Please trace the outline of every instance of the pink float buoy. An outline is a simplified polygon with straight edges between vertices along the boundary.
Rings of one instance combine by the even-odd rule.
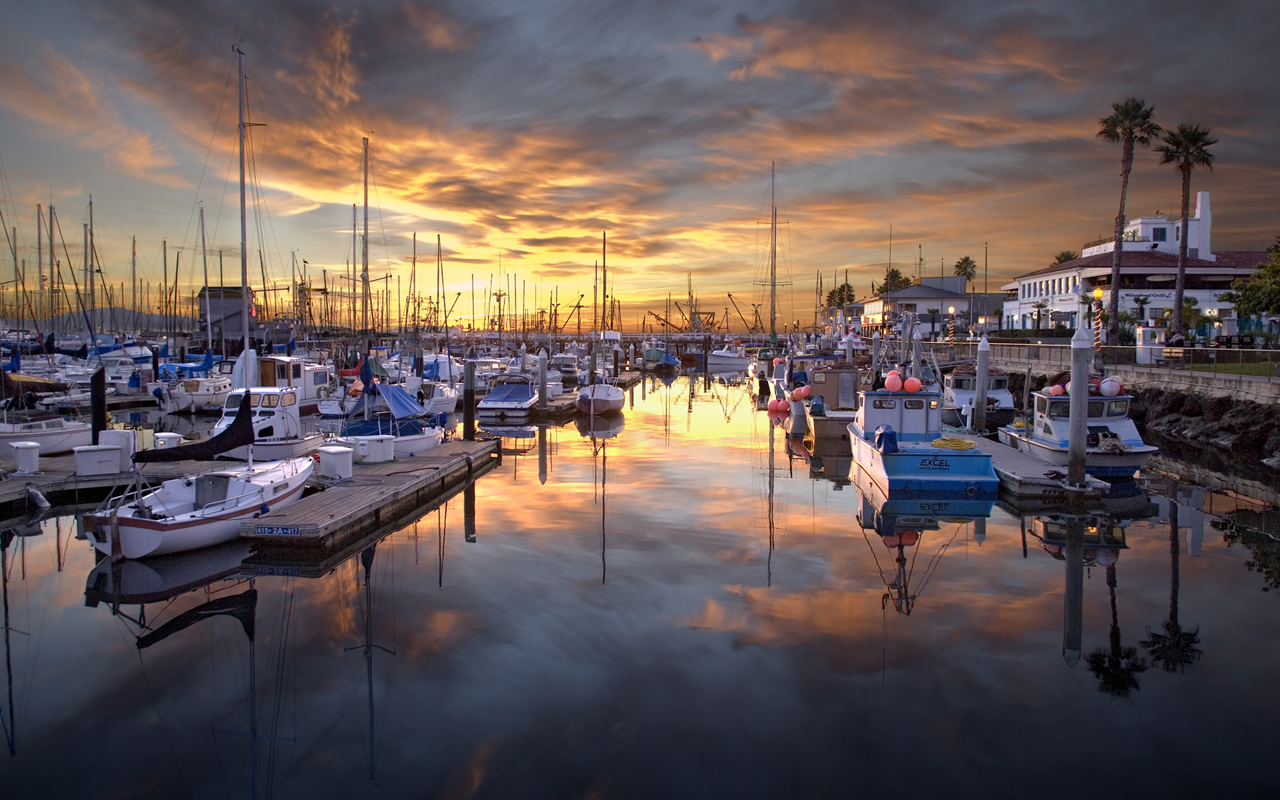
[[[908,377],[903,383],[904,390],[910,393],[914,393],[920,390],[922,386],[921,381],[915,377]]]
[[[901,391],[903,387],[903,383],[896,373],[892,373],[886,378],[885,387],[889,392],[896,392]]]
[[[810,386],[806,385],[800,389],[803,398],[809,398],[811,394],[811,390]]]
[[[1102,396],[1109,397],[1115,397],[1120,393],[1121,385],[1119,381],[1114,378],[1109,377],[1102,380],[1099,385],[1099,392]]]
[[[1056,384],[1051,386],[1049,390],[1049,394],[1053,396],[1060,396],[1064,394],[1066,390],[1061,384]]]

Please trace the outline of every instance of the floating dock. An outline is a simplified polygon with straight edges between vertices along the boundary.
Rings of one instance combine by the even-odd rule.
[[[310,547],[333,549],[398,521],[414,518],[451,490],[495,467],[500,461],[499,440],[474,441],[454,440],[440,445],[419,456],[375,464],[355,464],[352,479],[334,482],[315,476],[309,485],[323,488],[287,507],[241,523],[241,536],[264,546]]]
[[[34,475],[23,475],[6,469],[0,482],[0,514],[20,514],[33,509],[29,499],[28,487],[36,489],[55,507],[76,506],[99,502],[116,488],[126,489],[133,480],[131,471],[112,475],[80,476],[75,475],[75,455],[69,453],[64,455],[44,456],[40,457],[40,472]],[[165,480],[201,471],[196,462],[180,462],[149,464],[142,471],[143,476],[153,485]],[[13,459],[6,456],[4,466],[9,467]]]

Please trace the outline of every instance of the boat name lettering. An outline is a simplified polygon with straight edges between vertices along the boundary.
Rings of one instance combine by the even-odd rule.
[[[950,466],[949,461],[945,458],[933,457],[921,458],[919,467],[923,470],[949,470]]]
[[[300,536],[300,528],[296,526],[266,526],[260,525],[256,527],[256,535],[261,536]]]
[[[948,502],[938,502],[928,503],[922,502],[920,505],[920,510],[926,512],[942,512],[948,510],[950,503]]]

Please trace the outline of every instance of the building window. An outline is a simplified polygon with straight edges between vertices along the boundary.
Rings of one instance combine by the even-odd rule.
[[[1181,228],[1180,226],[1175,228],[1175,240],[1180,240],[1180,236]]]
[[[1152,242],[1163,242],[1167,241],[1167,229],[1163,227],[1152,228]]]

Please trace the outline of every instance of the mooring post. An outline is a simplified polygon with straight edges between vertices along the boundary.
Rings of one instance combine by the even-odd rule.
[[[872,338],[872,369],[878,369],[880,358],[882,341],[880,332],[876,331]]]
[[[628,357],[627,361],[629,370],[636,370],[635,351],[635,346],[634,342],[628,345]]]
[[[538,455],[539,483],[545,485],[548,471],[547,462],[547,428],[541,424],[538,428]]]
[[[547,406],[547,357],[545,351],[540,351],[537,359],[538,367],[538,407],[544,410]]]
[[[1067,664],[1072,666],[1079,661],[1082,651],[1083,591],[1084,556],[1084,522],[1078,515],[1068,516],[1065,556],[1064,630],[1063,637],[1063,657]]]
[[[922,343],[922,334],[918,327],[914,327],[912,335],[912,351],[911,376],[915,377],[923,382],[924,378],[923,368]],[[938,380],[941,380],[941,376],[937,376]]]
[[[987,431],[986,423],[987,399],[989,378],[990,344],[984,333],[977,347],[975,400],[974,417],[974,428],[980,435],[984,435]]]
[[[475,441],[475,361],[467,361],[464,370],[464,440]]]
[[[1092,347],[1084,328],[1079,327],[1072,339],[1072,363],[1070,384],[1068,462],[1068,479],[1071,484],[1082,487],[1085,483],[1085,471],[1089,385],[1089,370],[1092,353]]]

